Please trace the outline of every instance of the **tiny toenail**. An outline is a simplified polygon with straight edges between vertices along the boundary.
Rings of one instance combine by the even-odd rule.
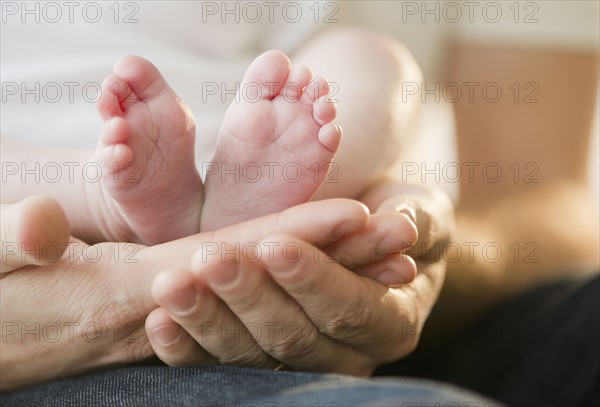
[[[199,297],[198,293],[195,289],[190,287],[191,288],[186,288],[176,292],[175,294],[171,296],[165,301],[165,305],[169,312],[176,314],[182,315],[191,313],[195,309],[197,302],[198,304]]]
[[[177,341],[181,335],[183,330],[180,326],[174,323],[162,325],[151,330],[151,333],[154,339],[162,345],[165,346],[169,345]]]

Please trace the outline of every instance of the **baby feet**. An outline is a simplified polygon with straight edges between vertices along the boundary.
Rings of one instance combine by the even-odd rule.
[[[154,244],[168,241],[199,232],[202,197],[202,183],[194,163],[195,123],[190,112],[151,63],[139,57],[129,56],[120,60],[114,67],[114,74],[105,79],[102,88],[103,92],[97,107],[105,123],[101,132],[96,152],[92,160],[98,162],[102,169],[100,208],[96,211],[101,215],[97,222],[102,234],[108,239],[119,241],[134,241],[147,244]]]
[[[283,53],[270,51],[258,57],[250,66],[241,85],[237,100],[229,107],[220,131],[213,161],[205,165],[206,181],[204,203],[201,180],[194,163],[194,121],[188,109],[167,84],[155,67],[146,60],[132,56],[124,58],[115,65],[114,74],[105,80],[98,109],[105,122],[93,160],[101,166],[102,172],[97,209],[92,211],[102,235],[111,240],[156,244],[203,231],[211,230],[272,213],[309,200],[324,181],[341,140],[341,128],[331,122],[336,117],[336,105],[325,98],[330,90],[324,79],[314,77],[306,67],[290,68],[290,61]]]
[[[273,213],[309,200],[325,180],[332,160],[341,142],[341,128],[331,122],[336,117],[336,105],[326,98],[330,88],[323,78],[313,78],[309,69],[302,66],[291,69],[290,61],[282,52],[268,51],[257,58],[248,68],[235,101],[228,108],[218,136],[216,151],[212,162],[205,164],[203,169],[206,175],[205,200],[202,212],[201,231],[214,230],[232,224]]]

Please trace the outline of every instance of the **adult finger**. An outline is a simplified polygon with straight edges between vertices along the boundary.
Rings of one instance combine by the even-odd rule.
[[[155,268],[152,273],[157,274],[166,268],[188,268],[190,259],[198,249],[208,252],[221,252],[227,243],[239,244],[242,249],[245,244],[254,245],[266,236],[274,234],[289,234],[310,242],[319,247],[323,247],[345,235],[360,231],[367,225],[369,216],[368,209],[364,205],[357,201],[346,199],[331,199],[321,201],[311,202],[293,207],[278,213],[227,227],[213,232],[203,233],[152,247],[152,262]],[[172,256],[175,251],[179,256]],[[154,259],[165,259],[162,262]]]
[[[392,287],[396,287],[410,283],[415,279],[417,272],[417,267],[415,262],[411,257],[404,254],[397,253],[389,255],[380,260],[358,267],[352,271],[361,276],[375,280],[384,285]]]
[[[386,212],[370,215],[368,225],[358,232],[343,237],[337,241],[322,248],[330,257],[347,268],[351,269],[380,260],[388,255],[405,251],[409,249],[416,243],[418,236],[416,225],[408,216],[402,213]]]
[[[296,245],[300,254],[296,262],[289,262],[278,252],[265,266],[274,281],[291,296],[295,299],[315,325],[331,338],[354,347],[379,360],[388,361],[408,354],[417,345],[413,337],[407,337],[407,333],[413,331],[416,325],[423,323],[437,294],[431,287],[418,282],[420,275],[409,285],[410,289],[393,289],[366,278],[358,276],[339,265],[334,263],[322,251],[316,258],[310,245],[292,237],[282,235],[269,237],[268,241],[275,242],[282,246]],[[427,279],[428,275],[424,274],[421,279]]]
[[[171,317],[164,308],[160,307],[151,312],[148,316],[145,323],[146,331],[152,347],[158,357],[165,363],[171,366],[212,365],[218,364],[218,361],[199,345],[197,341],[178,324]]]
[[[406,253],[416,258],[427,255],[430,251],[438,253],[447,242],[454,227],[454,212],[452,203],[445,193],[437,189],[416,185],[406,185],[401,187],[398,194],[383,201],[377,208],[377,213],[388,212],[395,212],[404,213],[411,217],[418,229],[418,241]]]
[[[276,284],[272,280],[264,269],[264,262],[259,258],[278,257],[272,252],[282,252],[281,256],[294,256],[293,247],[270,247],[274,249],[268,254],[264,252],[240,253],[237,259],[231,256],[222,263],[214,262],[202,262],[202,252],[193,258],[193,271],[200,276],[249,330],[258,344],[265,352],[293,369],[301,370],[351,372],[357,374],[366,374],[373,366],[373,361],[362,354],[323,335],[294,300]]]
[[[275,367],[278,363],[270,358],[257,344],[253,337],[244,325],[218,297],[206,286],[204,282],[189,271],[172,269],[159,274],[152,285],[152,295],[156,302],[163,307],[173,321],[180,325],[195,342],[222,364],[228,364],[258,367]],[[189,342],[186,335],[185,344],[181,346],[180,354],[175,347],[171,347],[172,352],[167,356],[170,361],[181,359],[190,359],[195,352]],[[229,265],[221,262],[217,259],[212,259],[206,266],[210,268],[217,268],[219,273],[226,273]]]

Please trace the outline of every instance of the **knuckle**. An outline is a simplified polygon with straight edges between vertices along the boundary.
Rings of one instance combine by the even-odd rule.
[[[110,348],[112,356],[125,362],[133,362],[142,360],[149,357],[154,353],[145,331],[145,313],[125,301],[110,300],[103,304],[98,305],[91,299],[81,312],[80,322],[76,323],[76,334],[78,339],[102,348]]]
[[[229,302],[230,307],[241,310],[249,310],[262,309],[264,306],[266,298],[265,297],[265,291],[261,290],[253,291],[255,290],[247,290],[243,285],[239,285],[241,286],[235,288],[235,290],[229,293],[231,299]]]
[[[348,340],[360,334],[366,327],[370,326],[373,317],[372,312],[372,308],[367,301],[363,299],[354,307],[349,308],[344,312],[333,317],[329,321],[319,328],[320,332],[332,338]]]
[[[279,335],[274,337],[262,344],[264,350],[269,354],[279,360],[295,361],[298,360],[306,360],[313,350],[314,339],[318,333],[309,323],[300,324],[296,323],[290,323],[285,325]]]
[[[335,243],[325,247],[325,254],[335,261],[339,262],[348,268],[354,268],[360,265],[362,258],[362,247],[354,247],[342,244]]]

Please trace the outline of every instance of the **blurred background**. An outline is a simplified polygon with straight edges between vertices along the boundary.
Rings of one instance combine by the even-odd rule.
[[[424,95],[426,113],[421,116],[420,133],[410,151],[406,152],[406,159],[425,164],[432,169],[437,163],[455,162],[457,158],[454,141],[456,136],[455,107],[462,108],[462,131],[474,131],[465,120],[466,115],[484,114],[505,115],[505,121],[523,119],[519,114],[528,115],[532,121],[547,121],[553,124],[535,129],[528,123],[518,123],[509,131],[547,132],[549,127],[569,130],[562,137],[572,140],[590,137],[587,176],[597,195],[599,180],[598,152],[599,145],[597,81],[598,71],[597,59],[600,48],[600,2],[596,1],[547,1],[344,1],[340,2],[340,20],[346,24],[364,27],[391,35],[401,41],[412,53],[422,70],[426,84],[421,86],[419,95],[423,96],[423,89],[435,90],[435,84],[440,85],[438,101],[433,95]],[[450,83],[458,83],[465,94],[468,90],[464,83],[470,81],[479,81],[481,88],[487,83],[501,83],[504,100],[511,97],[514,103],[511,110],[501,103],[482,101],[488,107],[487,111],[465,109],[464,99],[444,92],[444,87],[451,91]],[[556,87],[578,88],[581,70],[594,73],[587,83],[589,91],[578,94],[565,93],[562,101],[548,100],[558,95],[553,92]],[[455,200],[458,195],[457,185],[452,183],[452,176],[440,178],[440,184]],[[563,78],[562,84],[547,82],[542,85],[549,69],[555,69],[557,76]],[[574,117],[567,112],[571,109],[586,113],[578,117],[583,123],[573,126]],[[549,134],[538,134],[538,147],[542,149]],[[480,88],[475,91],[474,106],[483,99]],[[572,66],[567,61],[588,59]],[[538,108],[534,113],[527,102],[533,102]],[[465,63],[472,65],[468,71],[460,66]],[[495,72],[494,68],[504,64],[502,71]],[[516,94],[515,82],[520,88],[520,95]],[[589,64],[593,69],[584,69],[584,64]],[[590,102],[590,94],[595,94],[594,101]],[[545,65],[551,59],[554,66]]]
[[[264,49],[278,48],[293,55],[298,46],[322,30],[354,25],[393,36],[407,47],[423,71],[424,83],[407,84],[405,98],[420,98],[423,110],[412,143],[404,147],[403,160],[431,168],[457,162],[456,131],[470,133],[498,131],[498,145],[484,148],[501,148],[503,133],[532,140],[528,145],[513,145],[515,161],[524,167],[531,159],[527,149],[544,148],[546,141],[560,139],[589,153],[589,163],[578,158],[553,157],[554,162],[566,160],[589,179],[598,193],[598,96],[599,1],[385,1],[280,1],[276,2],[228,1],[223,2],[161,1],[74,2],[70,7],[63,2],[33,1],[25,2],[3,1],[1,35],[2,118],[0,131],[7,136],[55,146],[93,147],[101,124],[93,106],[99,85],[120,55],[135,53],[150,59],[159,67],[171,85],[189,105],[198,119],[198,160],[209,160],[224,110],[233,97],[230,91],[207,97],[205,83],[224,84],[223,89],[233,89],[251,59]],[[434,181],[457,200],[459,192],[450,175]],[[537,163],[551,177],[552,163]],[[421,171],[405,180],[419,183]],[[499,89],[502,94],[497,101],[494,95]],[[488,126],[476,121],[484,118]]]

